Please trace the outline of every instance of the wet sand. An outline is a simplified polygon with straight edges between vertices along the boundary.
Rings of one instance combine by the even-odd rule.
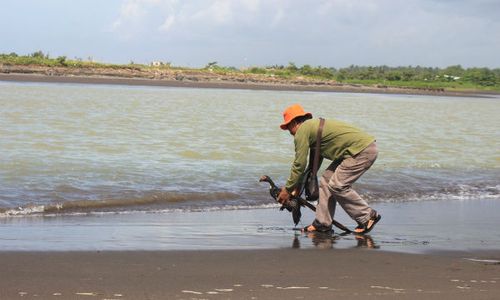
[[[500,240],[493,228],[498,227],[498,200],[471,200],[467,201],[436,201],[394,204],[378,204],[374,206],[385,216],[369,236],[333,236],[294,234],[288,212],[279,212],[278,208],[230,211],[81,216],[5,218],[0,227],[0,263],[2,270],[0,285],[0,299],[372,299],[497,299],[500,292]],[[304,224],[314,217],[305,211]],[[350,222],[339,214],[339,220],[351,227]]]
[[[309,237],[294,229],[291,215],[285,211],[279,211],[279,207],[262,209],[248,209],[182,212],[178,211],[164,212],[142,212],[119,214],[111,213],[95,214],[57,215],[14,217],[0,218],[0,251],[131,251],[216,250],[296,249],[305,250],[320,248],[334,250],[363,248],[369,244],[378,250],[421,254],[426,254],[438,251],[500,251],[500,233],[494,229],[500,227],[500,221],[497,214],[500,208],[500,202],[494,199],[423,201],[403,203],[372,203],[373,207],[382,214],[383,218],[365,241],[351,235],[340,235],[341,231],[335,228],[335,235]],[[339,208],[334,218],[350,228],[354,227],[353,221]],[[315,218],[311,210],[302,209],[302,220],[297,227],[301,228],[309,224]]]
[[[382,252],[365,249],[332,251],[316,249],[312,250],[275,249],[271,250],[187,251],[143,252],[0,252],[0,264],[2,268],[2,278],[0,282],[0,299],[339,299],[497,299],[500,292],[500,262],[491,260],[492,256],[500,260],[500,252],[487,254],[489,261],[463,259],[460,253],[441,255],[422,255]]]

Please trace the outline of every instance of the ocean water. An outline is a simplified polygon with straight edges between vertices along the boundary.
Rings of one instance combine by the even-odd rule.
[[[282,120],[281,112],[288,105],[299,102],[316,117],[335,118],[354,124],[376,137],[380,153],[377,162],[356,185],[357,190],[372,203],[400,203],[429,201],[500,200],[500,98],[480,98],[304,92],[263,91],[97,85],[22,83],[0,82],[0,218],[73,215],[84,216],[115,213],[148,212],[161,213],[236,210],[277,206],[267,193],[268,186],[257,181],[265,173],[280,185],[286,180],[294,154],[292,137],[278,127]]]

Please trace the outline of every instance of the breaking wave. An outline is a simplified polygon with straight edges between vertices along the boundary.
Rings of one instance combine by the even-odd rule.
[[[0,208],[0,217],[43,215],[74,215],[139,212],[197,211],[228,210],[235,210],[259,208],[279,207],[267,192],[267,188],[260,187],[254,190],[248,190],[242,195],[230,192],[218,192],[206,193],[192,192],[184,193],[172,192],[154,193],[143,197],[94,200],[79,200],[65,201],[40,205],[32,204],[14,208]],[[467,184],[457,184],[445,186],[439,185],[435,187],[423,186],[406,186],[400,182],[390,185],[379,186],[375,185],[361,185],[356,188],[369,203],[387,202],[398,203],[417,201],[455,200],[500,199],[500,185],[484,183],[471,185]]]
[[[143,197],[122,199],[84,200],[76,200],[45,204],[41,205],[29,204],[25,206],[14,208],[0,208],[0,216],[20,216],[46,214],[80,214],[100,212],[117,212],[155,210],[163,210],[167,208],[174,209],[179,209],[183,208],[190,209],[194,209],[202,207],[207,207],[236,199],[237,195],[233,193],[224,192],[218,193],[169,193],[155,194]]]

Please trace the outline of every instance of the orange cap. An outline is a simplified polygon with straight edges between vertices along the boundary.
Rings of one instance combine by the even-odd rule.
[[[312,117],[312,114],[307,112],[308,113],[305,112],[302,106],[298,104],[294,104],[294,105],[288,107],[283,113],[284,123],[280,125],[280,129],[287,130],[287,126],[291,121],[297,117],[304,116],[308,116]]]

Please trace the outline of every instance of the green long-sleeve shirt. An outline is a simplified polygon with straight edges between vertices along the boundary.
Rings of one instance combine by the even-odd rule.
[[[372,143],[375,139],[374,137],[365,133],[359,129],[348,124],[340,121],[330,119],[325,121],[320,144],[320,154],[322,157],[332,161],[339,161],[343,158],[356,155]],[[285,186],[290,193],[303,179],[304,172],[307,166],[309,155],[308,156],[310,147],[315,145],[319,123],[319,119],[310,119],[302,123],[298,129],[294,137],[295,151],[295,158],[292,165],[290,177],[288,179]]]

